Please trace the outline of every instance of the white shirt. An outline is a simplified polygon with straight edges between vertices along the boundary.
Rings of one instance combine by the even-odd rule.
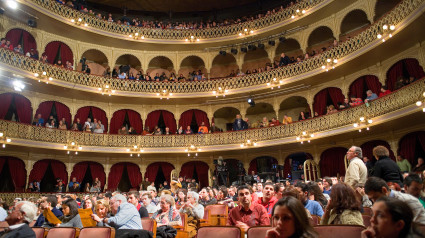
[[[0,207],[0,222],[3,221],[5,221],[6,216],[7,218],[7,213],[5,209],[2,207]]]
[[[363,161],[357,157],[356,157],[352,159],[351,159],[345,175],[345,181],[343,181],[349,185],[349,186],[354,187],[360,184],[360,185],[364,185],[367,179],[367,168]]]

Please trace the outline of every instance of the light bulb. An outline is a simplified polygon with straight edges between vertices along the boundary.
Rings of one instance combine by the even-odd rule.
[[[354,127],[358,127],[358,123],[354,123],[353,127],[354,125]]]
[[[385,23],[385,25],[383,25],[383,29],[386,30],[388,29],[388,27]]]
[[[6,140],[7,143],[10,143],[11,141],[10,137],[9,139],[8,137]]]
[[[5,148],[6,146],[6,144],[2,144],[2,147]]]
[[[360,121],[362,122],[366,119],[364,117],[360,117]]]
[[[421,106],[422,104],[422,102],[421,101],[417,101],[416,104],[417,106]]]
[[[381,33],[380,35],[379,33],[377,36],[378,39],[381,39],[382,37]]]
[[[369,119],[368,122],[370,124],[374,121],[371,119]]]
[[[391,25],[390,28],[390,30],[395,30],[395,26],[393,25]]]
[[[0,137],[3,137],[4,133],[2,132],[0,132]]]

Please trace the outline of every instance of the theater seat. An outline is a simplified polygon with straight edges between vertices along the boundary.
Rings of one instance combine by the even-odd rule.
[[[80,232],[79,238],[114,238],[115,236],[115,229],[110,227],[85,227],[87,228],[83,228]]]
[[[153,233],[153,238],[157,238],[156,237],[157,224],[155,220],[151,218],[142,218],[141,221],[142,221],[142,225],[143,229],[149,231]]]
[[[215,205],[210,205],[206,206],[204,216],[204,220],[201,220],[201,226],[203,226],[202,222],[203,223],[208,223],[205,225],[217,226],[215,225],[225,226],[227,221],[228,215],[228,206],[223,204],[217,204]]]
[[[4,229],[9,227],[8,223],[5,221],[1,221],[0,224],[0,232],[3,231],[4,231]]]
[[[44,238],[45,233],[45,229],[41,227],[34,227],[31,229],[35,232],[36,238]]]
[[[362,215],[363,221],[363,223],[365,227],[369,227],[371,224],[370,219],[371,221],[371,216],[367,215]]]
[[[197,236],[197,238],[241,238],[243,233],[242,233],[241,229],[237,227],[223,226],[206,226],[208,227],[203,227],[199,228]]]
[[[361,237],[361,233],[365,228],[364,226],[348,225],[320,225],[313,228],[319,233],[319,237],[334,238],[357,238]]]
[[[78,232],[79,230],[78,228],[64,227],[59,227],[57,228],[53,228],[49,229],[47,234],[46,238],[74,238],[78,236]]]
[[[252,227],[247,230],[247,237],[250,238],[264,238],[266,235],[267,230],[271,229],[271,227],[269,226],[258,226],[256,227]]]
[[[371,216],[373,215],[372,209],[369,207],[363,207],[363,211],[362,215],[366,215]]]

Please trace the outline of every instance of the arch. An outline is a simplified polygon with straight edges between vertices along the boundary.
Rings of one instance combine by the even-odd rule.
[[[14,189],[13,191],[12,190],[8,191],[3,191],[1,192],[24,192],[25,190],[27,172],[24,161],[18,158],[9,156],[0,156],[0,174],[2,179],[1,183],[7,182],[3,177],[3,173],[5,173],[9,172],[11,181],[8,181],[13,183]],[[9,170],[10,171],[4,171],[2,170],[8,166]]]
[[[103,110],[97,107],[91,106],[86,106],[78,109],[76,114],[74,117],[74,122],[76,122],[78,117],[80,119],[80,123],[82,124],[90,117],[92,121],[92,123],[95,118],[102,121],[102,125],[103,123],[105,129],[104,132],[108,132],[108,119],[106,116],[106,112]]]
[[[306,120],[310,115],[311,114],[310,110],[310,107],[308,103],[306,98],[301,96],[292,96],[288,98],[287,98],[281,102],[279,109],[278,118],[282,119],[285,114],[293,119],[293,121],[299,120],[300,111],[301,112],[308,113],[308,115],[305,115]]]
[[[350,35],[351,37],[362,30],[367,26],[370,25],[367,15],[363,10],[359,9],[355,9],[351,11],[346,15],[345,15],[341,23],[340,30],[340,41],[341,39],[342,41],[341,36],[347,37],[346,36]]]
[[[173,113],[166,110],[156,110],[149,113],[145,122],[145,128],[149,128],[148,132],[157,126],[159,127],[164,131],[165,131],[165,127],[168,127],[170,129],[170,133],[174,134],[177,130],[177,126],[175,117]],[[163,121],[163,126],[162,124]]]
[[[141,133],[143,129],[143,123],[141,117],[139,113],[133,110],[129,109],[120,109],[122,110],[115,111],[112,116],[110,124],[110,134],[118,134],[118,130],[120,130],[124,124],[129,125],[134,128],[137,134],[141,134]]]
[[[201,70],[202,73],[207,73],[207,69],[205,68],[205,64],[202,58],[198,56],[192,55],[186,57],[181,61],[180,66],[180,68],[178,72],[179,75],[182,74],[185,76],[189,74],[190,72],[195,71]]]
[[[379,145],[384,146],[389,150],[390,154],[390,158],[395,161],[395,159],[394,152],[392,151],[390,146],[388,142],[383,140],[374,140],[363,143],[361,146],[362,152],[363,157],[367,157],[371,163],[373,167],[377,160],[376,159],[373,155],[373,148],[374,148]]]
[[[235,73],[239,68],[235,57],[233,54],[229,54],[223,55],[219,54],[214,57],[214,58],[212,62],[212,66],[210,70],[210,78],[217,78],[226,77],[232,74],[232,72]]]
[[[58,63],[59,59],[60,60],[64,66],[67,61],[71,62],[71,64],[75,64],[74,63],[73,53],[70,47],[66,44],[60,41],[51,41],[45,47],[43,55],[46,55],[49,63],[54,64]]]
[[[348,97],[355,96],[355,97],[364,99],[368,96],[366,96],[366,91],[369,90],[378,95],[379,95],[382,84],[379,81],[378,77],[377,77],[373,75],[365,75],[358,78],[351,83],[349,87],[349,92]]]
[[[347,150],[346,148],[342,147],[332,147],[322,152],[320,156],[320,160],[319,164],[322,178],[323,177],[328,176],[332,177],[336,177],[338,173],[341,176],[345,175],[345,165],[344,160]]]
[[[30,100],[24,96],[19,94],[13,93],[4,93],[0,95],[0,119],[16,121],[29,124],[31,123],[32,119],[33,108],[32,108]]]
[[[120,69],[121,66],[129,66],[128,74],[130,77],[131,73],[133,76],[136,76],[138,72],[142,69],[142,66],[140,60],[135,56],[131,54],[124,54],[120,56],[116,60],[114,69]]]
[[[40,103],[36,111],[35,115],[41,114],[41,118],[43,118],[45,123],[47,121],[51,115],[55,118],[57,122],[63,118],[65,118],[67,128],[69,129],[71,126],[72,119],[69,107],[62,103],[55,101],[45,101],[41,103]]]
[[[185,129],[189,126],[190,126],[194,133],[198,132],[198,127],[200,127],[203,121],[208,130],[209,130],[210,125],[207,113],[201,110],[196,109],[192,109],[186,111],[181,114],[179,122],[179,126],[182,126],[184,130]]]
[[[285,161],[283,169],[283,174],[282,178],[286,178],[294,180],[300,179],[301,178],[301,174],[304,174],[304,170],[298,166],[303,165],[300,167],[303,167],[304,163],[307,159],[313,159],[313,157],[310,153],[302,152],[297,152],[289,155],[285,158]]]
[[[275,54],[275,60],[278,61],[280,60],[280,55],[283,53],[289,57],[296,57],[303,54],[300,44],[297,40],[292,38],[287,38],[289,39],[285,39],[283,42],[279,42],[278,46],[276,47]]]
[[[261,176],[260,173],[267,172],[272,172],[271,169],[272,169],[272,165],[276,164],[277,166],[278,162],[277,159],[273,157],[269,156],[261,156],[252,160],[249,165],[248,173],[251,174],[253,170],[254,172],[254,173],[259,175],[262,179],[265,179],[266,176]]]
[[[170,164],[172,163],[164,162],[155,162],[150,164],[149,164],[146,169],[146,172],[144,176],[146,179],[147,177],[150,182],[154,182],[155,181],[159,171],[161,169],[166,181],[169,183],[170,183],[171,177],[171,171],[175,169],[174,165]]]
[[[272,117],[276,117],[276,113],[273,107],[270,103],[261,102],[257,103],[256,103],[254,107],[249,107],[246,112],[246,118],[250,117],[249,118],[249,121],[251,121],[251,127],[260,127],[259,122],[261,122],[263,118],[264,117],[268,117],[266,118],[270,120]]]
[[[216,126],[224,130],[225,128],[227,131],[231,131],[233,122],[235,119],[237,114],[240,114],[240,110],[234,107],[225,107],[218,109],[214,112],[213,117],[213,121]]]
[[[270,59],[269,59],[267,51],[265,49],[261,49],[257,48],[256,50],[249,50],[244,56],[244,58],[241,71],[245,73],[246,73],[247,70],[253,71],[255,69],[262,68],[264,69],[266,65],[271,63]]]
[[[35,39],[33,35],[27,31],[19,28],[13,28],[6,33],[6,39],[10,40],[11,44],[15,47],[20,43],[23,49],[23,53],[25,54],[31,50],[32,49],[37,50],[37,44]]]
[[[313,30],[310,34],[308,38],[307,45],[308,45],[307,50],[308,51],[316,50],[316,52],[321,52],[318,50],[324,47],[326,47],[327,48],[331,42],[335,39],[332,29],[327,26],[320,26]]]
[[[425,159],[425,131],[416,131],[407,134],[400,139],[398,145],[398,149],[397,154],[408,160],[411,164],[412,166],[412,170],[417,163],[417,157],[421,157]]]
[[[198,179],[197,180],[199,183],[199,188],[203,188],[204,187],[209,186],[209,180],[208,175],[209,167],[207,163],[200,161],[191,161],[183,164],[179,175],[180,176],[188,178],[194,178],[194,174],[196,173]]]
[[[375,6],[375,11],[374,22],[375,22],[382,17],[388,12],[394,8],[401,0],[377,0]]]
[[[105,174],[103,165],[97,162],[89,161],[83,161],[75,164],[71,173],[70,177],[71,181],[75,176],[77,183],[78,181],[81,185],[86,174],[88,168],[90,168],[90,172],[92,176],[92,181],[94,181],[97,177],[101,183],[101,187],[105,186],[106,180],[106,174]]]
[[[158,73],[160,76],[163,72],[164,73],[169,77],[172,72],[174,72],[174,67],[173,63],[171,59],[165,56],[157,56],[153,58],[152,58],[149,63],[148,65],[148,69],[146,73],[153,77]]]
[[[113,165],[112,164],[108,178],[108,190],[113,191],[117,189],[123,177],[124,170],[125,171],[126,169],[132,190],[133,188],[138,189],[139,184],[142,182],[142,176],[138,165],[130,162],[120,162]]]
[[[392,91],[396,90],[400,88],[406,84],[409,82],[402,83],[400,84],[396,81],[403,80],[407,81],[408,77],[413,77],[419,79],[425,76],[425,72],[417,59],[411,58],[407,58],[398,61],[389,68],[386,75],[387,77],[386,84],[389,90]]]
[[[48,170],[50,166],[52,172],[53,172],[54,179],[59,178],[63,181],[64,185],[66,185],[68,181],[67,182],[68,177],[68,173],[66,169],[66,165],[61,161],[52,159],[43,159],[34,163],[34,164],[29,176],[29,181],[35,181],[40,182],[40,188],[42,191],[46,189],[44,187],[43,189],[42,179],[44,178],[48,171]],[[49,187],[53,186],[54,189],[54,187],[56,180],[51,184],[52,181],[48,181],[48,185],[51,185],[47,187]]]
[[[343,102],[345,98],[340,88],[333,87],[330,87],[323,89],[320,91],[314,96],[313,109],[316,114],[317,111],[318,115],[322,115],[326,114],[326,109],[328,105],[332,105],[337,109],[339,108],[339,104]]]

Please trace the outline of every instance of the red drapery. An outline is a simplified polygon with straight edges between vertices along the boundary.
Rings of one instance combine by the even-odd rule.
[[[417,131],[408,134],[402,137],[399,142],[398,154],[403,156],[406,159],[414,166],[417,162],[415,156],[415,154],[416,146],[419,139],[419,143],[424,151],[425,151],[425,132],[423,131]]]
[[[156,162],[151,164],[147,167],[146,172],[144,177],[147,178],[148,178],[149,181],[155,181],[156,176],[158,172],[159,167],[161,167],[162,170],[167,181],[168,182],[170,182],[171,175],[171,171],[174,169],[175,169],[173,165],[169,163],[165,162]]]
[[[425,76],[425,73],[423,69],[419,64],[418,60],[416,59],[409,58],[404,60],[406,68],[410,76],[412,76],[418,79],[420,79]]]
[[[143,123],[141,117],[139,113],[135,111],[127,109],[127,110],[129,121],[131,125],[136,131],[140,135],[143,129]]]
[[[75,176],[77,182],[81,183],[87,171],[87,170],[89,163],[90,162],[80,162],[76,164],[75,164],[71,173],[70,179],[72,180]]]
[[[333,104],[335,108],[339,108],[339,104],[343,103],[343,102],[345,98],[343,94],[342,95],[342,90],[340,88],[336,88],[332,87],[330,88],[328,88],[329,94]]]
[[[341,89],[337,88],[329,87],[331,88],[326,88],[322,90],[315,95],[314,100],[313,106],[314,112],[316,112],[320,115],[322,115],[326,113],[327,102],[330,98],[334,107],[339,109],[338,104],[343,102],[344,100],[344,96],[342,93]]]
[[[111,125],[110,132],[112,134],[117,134],[119,129],[123,126],[123,124],[127,110],[123,109],[124,110],[121,110],[114,112],[112,117],[111,120],[110,127]]]
[[[0,174],[2,170],[5,163],[7,159],[7,157],[0,157]]]
[[[68,129],[70,128],[72,123],[71,122],[72,119],[69,107],[65,105],[62,103],[58,102],[54,102],[56,108],[56,112],[57,114],[58,120],[62,120],[64,117],[67,124]]]
[[[362,98],[363,100],[364,90],[364,76],[361,77],[357,79],[350,85],[349,89],[349,93],[348,97],[354,96],[357,98]]]
[[[90,170],[92,175],[92,179],[95,180],[95,178],[98,178],[101,183],[102,188],[105,185],[106,181],[106,175],[104,171],[104,167],[99,163],[95,162],[88,162],[90,167]]]
[[[183,129],[187,128],[187,126],[190,126],[192,121],[193,116],[195,113],[195,118],[198,126],[201,126],[201,124],[203,121],[209,130],[209,120],[206,113],[203,111],[195,109],[191,109],[191,110],[186,111],[181,114],[179,122],[179,126],[183,126]]]
[[[85,107],[79,108],[77,111],[76,115],[74,117],[74,122],[76,122],[78,117],[80,119],[80,123],[83,124],[87,119],[88,118],[91,107],[87,106]]]
[[[382,84],[380,83],[378,78],[376,76],[372,75],[368,75],[364,76],[367,87],[370,90],[374,93],[378,95],[379,95]]]
[[[61,178],[64,184],[66,185],[68,181],[68,172],[66,171],[66,167],[64,163],[60,161],[55,160],[51,160],[51,165],[55,178]]]
[[[132,188],[134,188],[138,189],[139,185],[142,181],[142,177],[139,166],[133,163],[126,163],[129,180],[130,180]]]
[[[6,39],[10,40],[12,45],[16,47],[20,41],[22,36],[23,41],[23,45],[22,46],[25,54],[31,50],[32,49],[36,50],[37,49],[37,45],[34,37],[28,32],[24,30],[15,28],[8,31],[6,35]]]
[[[108,179],[108,190],[113,191],[115,191],[117,188],[120,181],[122,177],[123,171],[125,164],[125,162],[119,162],[121,163],[114,164],[111,168]]]
[[[107,119],[105,111],[99,108],[91,106],[87,106],[78,109],[76,114],[74,117],[74,123],[78,117],[80,119],[80,123],[83,124],[87,119],[91,110],[93,117],[101,121],[105,128],[105,134],[108,130],[108,119]]]
[[[324,151],[321,155],[319,164],[322,178],[323,177],[328,176],[337,176],[337,172],[341,176],[345,175],[345,167],[344,158],[348,149],[341,147],[334,147]]]
[[[193,178],[193,173],[195,168],[198,176],[199,183],[201,188],[209,185],[208,178],[208,173],[209,167],[205,162],[197,161],[193,161],[183,164],[183,165],[180,172],[180,176],[188,178]]]
[[[21,159],[13,157],[3,156],[1,157],[0,158],[0,172],[1,172],[6,161],[8,161],[10,174],[15,187],[15,192],[24,192],[25,188],[26,179],[27,173],[25,166],[25,164]]]
[[[190,126],[192,121],[193,115],[193,110],[189,110],[184,112],[183,112],[180,117],[179,124],[179,126],[182,126],[184,130],[188,127],[186,126]]]
[[[0,94],[0,119],[4,119],[10,107],[11,102],[14,95],[15,94],[9,93],[2,93],[4,94]]]
[[[193,109],[198,126],[201,126],[203,121],[205,125],[208,129],[209,130],[210,125],[208,117],[206,112],[200,110],[194,109]]]
[[[16,93],[14,97],[15,101],[16,109],[19,119],[20,122],[23,123],[31,124],[32,120],[32,116],[33,110],[31,106],[31,102],[25,97],[21,95],[17,94]]]
[[[379,145],[384,146],[389,150],[390,154],[390,158],[395,161],[395,159],[394,152],[392,151],[388,142],[381,140],[372,140],[374,141],[369,141],[365,143],[360,146],[362,150],[363,157],[367,157],[373,164],[376,162],[376,158],[373,155],[373,148],[374,148]]]
[[[390,91],[394,91],[395,89],[396,82],[398,77],[403,75],[403,63],[404,62],[400,61],[396,63],[388,70],[387,75],[387,79],[386,84],[388,88]]]
[[[348,96],[355,96],[355,97],[364,99],[364,95],[366,95],[366,92],[364,91],[365,87],[364,87],[366,83],[366,88],[376,94],[379,95],[381,86],[381,84],[376,76],[372,75],[367,75],[360,77],[357,79],[350,85],[349,94]]]
[[[253,159],[250,163],[248,171],[249,174],[251,174],[253,170],[256,175],[257,173],[257,159]]]
[[[149,130],[152,131],[158,124],[158,123],[161,113],[162,110],[157,110],[149,113],[145,122],[145,127],[149,127]]]
[[[284,178],[287,178],[289,173],[292,177],[292,170],[291,166],[292,167],[290,158],[289,156],[285,159],[284,163],[283,174]]]
[[[175,118],[173,113],[170,112],[165,110],[162,110],[163,119],[166,126],[167,127],[169,128],[171,133],[173,134],[176,133],[177,129],[177,126]]]
[[[60,161],[49,159],[42,159],[44,160],[37,161],[33,166],[33,168],[30,173],[29,180],[31,182],[35,180],[39,182],[40,182],[42,178],[43,178],[49,164],[51,164],[51,165],[55,178],[61,178],[64,184],[67,184],[68,175],[67,174],[66,167],[64,163]]]
[[[40,103],[40,104],[37,109],[35,115],[41,114],[41,116],[44,120],[46,123],[48,119],[51,112],[52,108],[54,102],[52,101],[47,101]]]
[[[61,60],[64,65],[65,64],[67,60],[73,64],[73,55],[72,51],[69,46],[62,42],[58,41],[52,41],[46,45],[44,55],[47,55],[49,63],[53,64],[58,52],[60,46],[60,50]]]

